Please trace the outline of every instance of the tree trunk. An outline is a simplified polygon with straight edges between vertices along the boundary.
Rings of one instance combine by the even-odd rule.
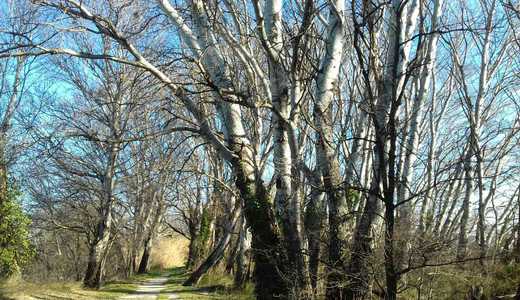
[[[393,202],[393,198],[387,194],[385,198],[385,238],[384,251],[386,283],[386,289],[385,300],[395,300],[397,297],[397,286],[399,278],[396,267],[394,244],[395,244],[394,237],[395,213],[395,207]]]
[[[132,271],[139,273],[140,265],[136,264],[141,247],[142,246],[145,250],[147,246],[147,241],[149,233],[146,233],[146,228],[149,224],[149,220],[152,214],[153,201],[155,198],[155,194],[148,189],[146,189],[141,196],[139,207],[137,208],[136,217],[134,223],[135,228],[134,239],[132,247]],[[150,192],[152,195],[150,198]],[[140,261],[142,262],[142,258]]]
[[[116,161],[120,147],[116,144],[111,144],[107,153],[108,160],[105,173],[102,179],[103,191],[102,205],[98,216],[99,220],[96,230],[93,243],[89,253],[89,260],[84,282],[85,287],[100,288],[103,282],[105,259],[109,247],[112,224],[112,214],[114,198],[113,193],[115,182],[114,178]]]
[[[197,260],[197,251],[196,242],[195,243],[196,236],[195,235],[191,235],[188,248],[188,254],[187,258],[186,267],[188,270],[192,269],[195,264]]]
[[[94,288],[99,289],[103,285],[103,281],[106,250],[107,252],[108,234],[106,237],[94,244],[90,246],[88,262],[86,272],[83,281],[84,286],[90,288]]]
[[[201,229],[203,218],[204,212],[200,200],[200,193],[197,189],[196,200],[197,202],[194,208],[190,210],[190,217],[188,221],[188,227],[190,238],[188,249],[188,254],[186,266],[190,271],[199,261],[201,257],[200,240]]]
[[[471,161],[470,163],[471,156],[467,155],[465,163],[464,161],[465,178],[466,190],[464,195],[464,199],[462,203],[462,215],[460,218],[459,236],[459,240],[457,248],[457,259],[460,260],[466,258],[466,250],[468,243],[468,232],[469,212],[469,208],[471,201],[471,195],[473,192],[473,171],[471,168]]]
[[[91,288],[100,288],[103,283],[105,260],[106,255],[109,249],[110,237],[110,232],[112,224],[112,202],[106,204],[104,208],[104,212],[100,217],[101,219],[97,227],[96,234],[94,238],[94,242],[90,245],[88,263],[86,273],[84,279],[84,286]],[[111,192],[108,197],[112,197]]]
[[[235,228],[240,211],[239,206],[237,205],[233,214],[230,219],[222,236],[217,244],[213,250],[203,263],[197,268],[183,284],[185,286],[190,286],[198,283],[200,279],[210,268],[214,266],[223,258],[225,250],[229,243],[234,229]]]
[[[138,273],[143,274],[147,272],[149,267],[149,260],[151,255],[153,243],[156,237],[157,232],[160,227],[164,213],[165,207],[162,190],[162,187],[157,187],[157,185],[154,189],[152,199],[156,200],[157,207],[151,224],[148,230],[146,238],[144,242],[144,248],[142,257],[139,266]]]
[[[268,194],[263,184],[260,180],[255,181],[250,177],[246,177],[244,173],[238,173],[236,183],[244,202],[246,220],[252,231],[252,251],[255,263],[254,268],[255,293],[258,299],[272,299],[276,297],[285,298],[289,296],[288,288],[286,280],[283,275],[286,267],[284,253],[280,240],[278,229],[276,225]]]
[[[318,161],[317,165],[323,177],[323,183],[328,200],[329,212],[329,265],[327,280],[327,299],[337,299],[341,298],[346,280],[344,272],[344,259],[346,255],[346,236],[347,216],[349,212],[339,162],[336,156],[333,134],[333,124],[331,104],[338,84],[339,69],[343,55],[344,35],[344,13],[345,5],[344,1],[337,0],[330,4],[329,15],[329,22],[325,44],[325,55],[322,60],[317,80],[316,100],[313,115],[317,130],[317,137],[316,152]]]
[[[271,51],[276,54],[269,57],[269,78],[273,107],[276,112],[272,114],[273,124],[273,149],[276,189],[275,199],[276,216],[281,225],[281,233],[286,251],[288,267],[286,269],[291,274],[286,274],[286,279],[292,281],[291,285],[298,296],[307,286],[307,277],[302,243],[301,212],[298,185],[293,177],[293,165],[292,156],[293,150],[289,142],[294,133],[289,125],[291,107],[289,91],[294,92],[298,89],[291,89],[290,76],[285,68],[282,36],[283,32],[282,27],[282,0],[269,0],[265,1],[264,13],[265,17],[264,24],[270,48],[266,51]]]
[[[244,288],[247,278],[247,260],[246,253],[248,249],[247,233],[247,229],[243,215],[240,215],[240,231],[238,239],[238,248],[236,254],[234,265],[234,287],[240,289]]]
[[[99,216],[101,219],[97,227],[96,234],[94,238],[94,243],[90,245],[88,264],[84,280],[84,286],[92,288],[99,288],[102,286],[104,273],[105,257],[109,249],[110,237],[110,232],[112,225],[112,194],[110,191],[106,196],[109,203],[105,203],[103,209],[103,213]],[[110,187],[111,192],[114,183],[111,179],[106,187]]]
[[[220,240],[215,249],[212,251],[208,257],[196,270],[192,272],[190,276],[183,284],[185,286],[191,286],[197,284],[201,278],[208,270],[214,266],[223,258],[225,249],[229,243],[230,238],[231,234],[227,233]]]
[[[148,270],[149,263],[149,259],[151,254],[152,243],[150,238],[149,238],[145,240],[143,254],[141,258],[137,272],[139,274],[145,274]]]
[[[132,276],[137,269],[136,260],[137,255],[136,254],[134,249],[131,249],[129,254],[128,252],[128,260],[126,268],[127,268],[127,277],[128,277]],[[134,248],[135,246],[133,245],[130,247]]]
[[[471,162],[471,151],[469,148],[464,162],[465,178],[465,194],[464,199],[462,205],[462,215],[460,221],[459,233],[457,251],[457,260],[463,260],[466,256],[466,250],[468,241],[467,234],[467,227],[469,219],[469,208],[471,199],[471,195],[473,192],[473,184]]]
[[[369,279],[368,268],[368,260],[372,253],[371,244],[371,230],[379,209],[379,200],[377,196],[379,192],[379,177],[375,171],[373,177],[371,187],[371,191],[368,195],[362,215],[354,233],[351,251],[351,256],[347,271],[349,282],[345,291],[344,299],[365,299],[368,288]],[[378,160],[376,157],[374,161]]]
[[[326,206],[324,202],[325,195],[321,190],[322,188],[321,175],[320,180],[316,179],[312,184],[309,204],[307,206],[305,216],[305,227],[307,236],[309,256],[308,266],[311,286],[313,295],[316,296],[317,292],[318,275],[321,247],[321,236],[323,224],[323,219],[326,214]]]
[[[252,148],[243,124],[240,100],[237,96],[230,93],[221,93],[221,91],[231,91],[235,88],[230,76],[230,72],[220,50],[215,46],[217,42],[210,32],[211,25],[204,10],[204,4],[200,0],[192,2],[194,16],[193,20],[194,32],[185,24],[177,11],[165,1],[161,1],[162,9],[178,27],[195,57],[200,60],[207,69],[215,88],[217,99],[215,106],[219,119],[223,126],[224,137],[227,145],[223,146],[213,133],[205,116],[199,108],[187,97],[180,97],[197,120],[205,137],[216,146],[217,151],[227,160],[231,163],[236,176],[236,185],[243,199],[246,220],[252,231],[252,248],[255,264],[254,275],[256,296],[260,299],[271,299],[275,297],[288,297],[288,288],[284,277],[286,264],[285,251],[281,244],[279,231],[277,227],[270,199],[261,179],[257,177],[255,159]],[[157,76],[169,84],[169,88],[178,95],[183,93],[166,75],[147,63]]]

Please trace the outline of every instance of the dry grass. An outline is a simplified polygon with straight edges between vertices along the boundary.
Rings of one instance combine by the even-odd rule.
[[[2,293],[6,299],[23,300],[44,299],[42,300],[53,299],[74,300],[103,299],[117,299],[121,296],[128,294],[135,290],[136,286],[130,283],[126,283],[108,284],[100,290],[84,289],[79,282],[59,282],[33,283],[22,281],[15,282],[17,283],[11,282],[3,285],[2,289]]]
[[[183,266],[185,263],[187,258],[189,241],[180,235],[169,238],[158,239],[154,245],[154,249],[151,256],[151,268],[154,269],[164,270]]]

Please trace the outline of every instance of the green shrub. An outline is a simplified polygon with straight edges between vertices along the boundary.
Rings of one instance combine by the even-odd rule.
[[[29,262],[34,255],[34,249],[29,240],[29,231],[30,219],[23,211],[18,199],[20,194],[17,190],[10,190],[5,200],[0,203],[0,278],[6,278],[19,273],[21,268]]]

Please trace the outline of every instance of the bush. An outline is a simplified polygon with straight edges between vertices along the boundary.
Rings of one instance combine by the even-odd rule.
[[[23,211],[18,199],[20,194],[15,190],[10,190],[5,200],[0,202],[0,278],[6,278],[19,273],[21,268],[29,262],[34,255],[34,249],[29,240],[29,231],[30,219]]]

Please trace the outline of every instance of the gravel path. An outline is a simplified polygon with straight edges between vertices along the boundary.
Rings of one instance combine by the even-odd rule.
[[[165,277],[159,277],[157,278],[150,279],[138,286],[137,290],[134,293],[120,298],[121,300],[126,299],[134,299],[153,300],[157,299],[162,290],[166,288],[165,284],[169,279]],[[167,296],[167,299],[180,299],[178,295],[172,293],[170,294],[162,294]]]

